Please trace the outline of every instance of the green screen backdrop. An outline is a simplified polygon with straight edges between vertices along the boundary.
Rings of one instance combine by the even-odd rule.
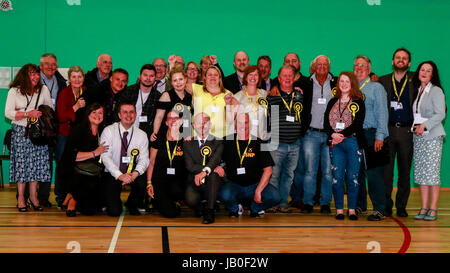
[[[275,77],[286,53],[293,52],[298,54],[302,63],[301,72],[308,75],[310,61],[319,54],[326,54],[331,60],[331,72],[336,75],[345,70],[352,70],[354,57],[361,54],[371,57],[373,73],[383,75],[392,72],[391,61],[394,50],[400,47],[407,47],[412,53],[411,70],[415,70],[420,62],[433,59],[438,66],[444,91],[449,90],[450,58],[448,51],[450,47],[450,0],[324,0],[309,1],[293,0],[265,1],[256,0],[238,1],[174,0],[170,1],[103,0],[11,0],[12,10],[0,12],[0,23],[2,30],[0,48],[0,65],[3,69],[20,67],[27,63],[38,63],[42,53],[53,52],[58,58],[59,68],[68,68],[74,65],[80,65],[86,72],[94,68],[97,56],[103,52],[112,55],[114,68],[124,67],[130,74],[129,84],[133,84],[138,76],[140,67],[158,57],[168,58],[172,54],[182,56],[186,62],[193,60],[198,63],[202,55],[218,55],[218,60],[226,75],[234,72],[232,61],[235,51],[242,50],[248,53],[252,65],[260,55],[269,55],[272,59],[272,77]],[[449,155],[450,146],[446,140],[444,146],[441,178],[443,187],[450,187]],[[10,121],[4,117],[4,108],[8,88],[0,89],[0,103],[3,117],[0,121],[0,139],[10,127]],[[9,162],[4,162],[4,179],[8,182]],[[445,124],[447,133],[449,125]]]

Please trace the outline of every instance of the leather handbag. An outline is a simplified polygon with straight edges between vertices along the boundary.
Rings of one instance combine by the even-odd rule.
[[[74,169],[75,173],[82,175],[94,177],[100,177],[101,174],[103,169],[100,165],[100,164],[95,161],[91,160],[85,160],[87,161],[76,162]]]

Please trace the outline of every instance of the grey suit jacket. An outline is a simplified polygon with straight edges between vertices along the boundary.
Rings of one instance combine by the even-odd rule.
[[[217,139],[213,136],[209,135],[206,141],[204,146],[209,146],[212,151],[210,155],[206,157],[205,166],[203,166],[203,156],[201,155],[198,141],[197,137],[190,141],[183,143],[183,147],[185,163],[187,169],[189,173],[188,180],[192,180],[195,175],[201,172],[204,167],[209,167],[211,170],[211,172],[220,164],[222,156],[223,148],[223,144],[222,140]]]
[[[442,122],[445,117],[445,97],[442,89],[438,87],[433,85],[429,91],[422,94],[421,101],[419,105],[419,112],[423,118],[427,118],[428,120],[424,122],[424,124],[429,132],[429,134],[423,135],[424,139],[431,139],[440,136],[446,136],[445,131]],[[414,103],[414,105],[417,101],[417,97]]]

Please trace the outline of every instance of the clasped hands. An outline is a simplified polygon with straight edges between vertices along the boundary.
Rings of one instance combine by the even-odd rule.
[[[118,179],[118,180],[122,182],[122,186],[128,184],[132,183],[139,175],[140,174],[136,171],[134,171],[130,173],[125,173],[119,176]]]

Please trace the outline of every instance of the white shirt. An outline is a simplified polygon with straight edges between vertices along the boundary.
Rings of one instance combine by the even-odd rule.
[[[135,126],[132,127],[127,130],[124,128],[120,122],[116,122],[104,129],[101,136],[101,143],[105,142],[105,145],[109,145],[109,150],[101,155],[102,161],[105,166],[105,171],[109,172],[116,180],[123,173],[119,170],[121,159],[121,142],[123,133],[128,130],[128,137],[127,135],[128,143],[127,156],[131,157],[130,152],[134,149],[139,149],[139,154],[133,159],[138,161],[137,162],[135,169],[141,175],[145,173],[149,164],[148,138],[145,132]],[[119,131],[119,126],[120,128],[120,134]]]
[[[15,117],[17,112],[28,112],[35,109],[38,93],[33,94],[33,96],[23,95],[20,92],[17,88],[14,87],[9,90],[7,97],[5,108],[5,117],[11,120],[13,124],[24,126],[28,125],[27,124],[27,117],[20,120],[16,120]],[[43,104],[50,106],[53,110],[53,105],[48,88],[44,85],[43,85],[37,106],[38,107]]]

